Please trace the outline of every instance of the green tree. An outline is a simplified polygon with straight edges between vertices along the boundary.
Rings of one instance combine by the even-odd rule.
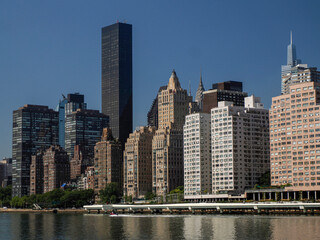
[[[170,194],[177,194],[182,193],[183,195],[184,191],[184,187],[182,186],[178,186],[177,188],[171,191],[170,190]]]
[[[147,192],[145,195],[145,199],[147,200],[151,200],[155,198],[156,196],[157,195],[152,192]]]
[[[106,185],[105,189],[101,190],[100,190],[99,194],[100,198],[103,203],[114,203],[119,202],[121,194],[121,192],[119,188],[118,184],[113,182]]]
[[[11,207],[16,208],[18,208],[22,206],[22,203],[21,198],[20,198],[16,196],[12,198],[10,202]]]
[[[1,207],[2,206],[8,206],[6,207],[10,206],[11,197],[12,193],[12,189],[11,185],[4,188],[0,187],[0,200],[2,203]]]
[[[258,185],[264,187],[269,187],[270,185],[270,171],[265,172],[259,179],[258,184]]]

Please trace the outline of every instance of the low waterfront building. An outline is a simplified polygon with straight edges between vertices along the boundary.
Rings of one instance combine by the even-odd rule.
[[[143,198],[146,193],[152,191],[152,141],[155,131],[155,127],[141,127],[130,134],[125,145],[125,149],[123,153],[124,159],[124,195],[130,196],[134,199]]]

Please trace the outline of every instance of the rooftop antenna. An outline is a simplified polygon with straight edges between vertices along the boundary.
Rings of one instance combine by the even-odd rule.
[[[191,96],[191,81],[189,79],[189,96]]]

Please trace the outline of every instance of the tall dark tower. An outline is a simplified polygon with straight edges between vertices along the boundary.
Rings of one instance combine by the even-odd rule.
[[[13,126],[12,149],[12,197],[16,196],[21,197],[30,193],[30,167],[32,155],[35,155],[39,150],[48,148],[51,145],[57,145],[59,138],[59,113],[47,107],[48,106],[30,105],[26,105],[13,112]]]
[[[118,23],[102,28],[102,79],[101,83],[102,89],[102,113],[109,116],[110,127],[115,138],[119,138],[124,144],[132,130],[132,25],[123,23]]]

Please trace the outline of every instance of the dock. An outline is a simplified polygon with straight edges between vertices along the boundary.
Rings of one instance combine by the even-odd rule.
[[[177,213],[190,213],[194,214],[199,213],[216,213],[220,214],[227,213],[253,213],[257,214],[264,213],[268,214],[271,213],[294,213],[305,214],[309,213],[314,214],[320,214],[320,203],[289,202],[256,202],[252,203],[190,203],[168,204],[143,204],[139,205],[133,204],[121,204],[99,205],[85,205],[84,207],[89,213],[93,211],[100,213],[101,212],[109,212],[113,211],[123,213],[150,213],[154,214],[156,213],[160,214],[165,212],[170,214]]]

